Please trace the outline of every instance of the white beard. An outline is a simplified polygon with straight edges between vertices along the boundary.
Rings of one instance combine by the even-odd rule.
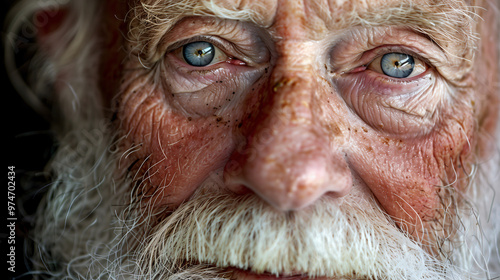
[[[243,269],[250,269],[254,272],[279,275],[285,272],[300,271],[312,277],[335,277],[387,279],[439,279],[452,268],[436,266],[437,262],[397,229],[377,206],[360,195],[350,195],[339,204],[327,198],[317,202],[313,206],[299,212],[287,213],[276,211],[255,195],[241,196],[230,194],[222,194],[216,190],[200,189],[191,200],[181,206],[154,228],[151,237],[139,251],[139,262],[143,264],[147,275],[152,273],[160,279],[186,262],[205,263],[214,264],[219,267],[237,267]]]
[[[67,69],[68,65],[78,69],[65,75],[76,79],[68,81],[69,86],[57,95],[61,100],[54,101],[54,108],[61,108],[61,127],[74,129],[70,132],[65,132],[57,153],[48,166],[54,178],[36,216],[36,225],[32,233],[34,248],[32,255],[34,267],[33,276],[44,275],[43,279],[214,279],[231,277],[227,270],[208,265],[229,266],[261,272],[279,274],[285,271],[299,271],[310,276],[334,276],[382,279],[493,279],[500,276],[500,255],[499,250],[500,216],[499,182],[500,168],[497,150],[493,153],[496,157],[478,167],[479,171],[467,195],[467,203],[458,206],[454,229],[458,237],[452,244],[454,249],[448,259],[439,259],[430,255],[422,247],[399,230],[377,205],[369,192],[361,185],[347,197],[337,203],[325,198],[300,213],[278,213],[255,196],[236,196],[220,191],[217,180],[207,181],[190,200],[168,215],[151,229],[148,215],[133,203],[137,198],[131,196],[131,184],[124,175],[126,168],[119,163],[135,149],[119,152],[108,127],[109,120],[100,120],[102,106],[96,97],[101,96],[96,81],[100,78],[94,68],[98,64],[97,31],[96,10],[102,1],[71,1],[72,10],[80,12],[80,24],[71,24],[60,30],[61,37],[72,42],[60,43],[62,55],[56,55],[58,68]],[[24,17],[31,18],[33,10],[42,10],[42,2],[48,5],[53,1],[26,1]],[[50,66],[39,71],[47,77],[40,79],[40,86],[49,84],[55,71]],[[80,40],[72,40],[77,35]]]
[[[230,278],[231,274],[224,267],[234,267],[279,275],[284,272],[298,272],[312,276],[343,277],[361,279],[488,279],[497,276],[500,259],[498,254],[499,212],[498,201],[492,206],[491,196],[487,196],[489,204],[478,201],[485,211],[475,209],[473,204],[461,208],[458,232],[460,239],[453,244],[461,244],[446,261],[430,255],[416,242],[400,231],[377,205],[369,192],[359,188],[342,200],[334,201],[326,197],[300,212],[284,213],[276,211],[254,195],[239,196],[221,191],[218,180],[208,179],[197,191],[191,199],[167,215],[158,211],[164,217],[157,223],[150,223],[155,217],[147,216],[148,212],[132,203],[136,198],[130,197],[130,184],[125,178],[120,158],[128,155],[110,151],[111,138],[105,125],[91,131],[80,130],[68,136],[61,145],[57,155],[50,165],[57,177],[41,207],[34,232],[36,267],[55,278],[80,279],[205,279]],[[488,221],[481,217],[485,213],[491,214]],[[487,198],[477,193],[474,197]]]

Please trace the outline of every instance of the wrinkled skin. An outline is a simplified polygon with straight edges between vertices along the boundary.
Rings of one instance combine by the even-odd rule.
[[[153,70],[144,68],[136,56],[113,52],[104,53],[103,73],[122,73],[106,80],[105,93],[117,116],[115,124],[122,138],[122,150],[140,147],[122,159],[121,164],[137,182],[135,192],[145,203],[153,201],[155,208],[172,210],[185,201],[207,180],[223,182],[218,191],[242,194],[253,193],[281,211],[299,211],[326,195],[334,203],[355,188],[375,197],[385,211],[395,220],[399,227],[419,239],[441,214],[440,209],[446,198],[443,186],[456,182],[455,188],[465,187],[464,179],[481,144],[477,130],[491,130],[493,115],[486,118],[487,112],[496,112],[496,104],[484,86],[497,80],[495,64],[482,61],[495,61],[494,47],[480,46],[482,53],[470,64],[460,42],[450,42],[443,50],[425,36],[402,26],[378,26],[371,28],[339,23],[353,9],[361,14],[381,6],[397,6],[399,1],[332,1],[327,8],[308,1],[240,1],[240,8],[259,10],[267,21],[260,26],[252,23],[206,17],[187,17],[169,31],[157,48],[163,55]],[[423,61],[425,72],[403,81],[388,77],[369,64],[378,56],[403,49]],[[214,35],[223,54],[215,64],[197,69],[184,61],[179,49],[183,44],[173,44],[200,35]],[[126,10],[117,2],[106,7],[116,15]],[[109,30],[117,29],[119,23],[108,18]],[[134,44],[117,40],[108,43],[115,46]],[[214,1],[230,7],[232,1]],[[481,37],[492,32],[482,29]]]

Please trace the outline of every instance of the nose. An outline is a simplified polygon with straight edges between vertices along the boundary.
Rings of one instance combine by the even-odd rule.
[[[235,192],[250,190],[274,207],[283,211],[298,210],[313,203],[325,194],[339,197],[347,194],[352,184],[352,176],[344,155],[335,137],[341,137],[338,129],[325,129],[325,122],[319,115],[321,111],[319,101],[315,101],[321,93],[321,88],[315,80],[301,75],[296,75],[292,77],[282,78],[271,84],[266,92],[272,97],[266,99],[265,104],[240,142],[240,148],[234,151],[225,169],[224,176],[227,187]]]

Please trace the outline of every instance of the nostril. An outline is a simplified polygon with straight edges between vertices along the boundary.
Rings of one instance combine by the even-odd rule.
[[[254,132],[245,144],[244,148],[235,150],[226,164],[224,170],[224,181],[227,188],[234,193],[241,194],[253,193],[275,208],[284,211],[297,210],[312,204],[325,194],[331,197],[340,197],[346,195],[352,186],[350,169],[345,156],[339,147],[334,146],[328,137],[322,132],[310,127],[299,125],[285,125],[278,127],[279,123],[273,124],[274,132],[268,134],[269,128],[265,126]],[[261,137],[253,137],[264,134],[266,136],[262,142]]]
[[[235,178],[241,178],[241,177],[243,170],[242,164],[237,160],[233,159],[230,159],[226,164],[224,168],[224,179],[230,183],[232,182],[230,181],[239,180]]]
[[[232,192],[236,194],[242,195],[247,194],[253,191],[248,187],[243,175],[243,171],[242,164],[238,160],[234,159],[230,159],[225,165],[223,175],[225,187]]]
[[[226,164],[224,170],[224,182],[227,189],[236,194],[242,195],[252,193],[258,196],[276,209],[283,211],[298,210],[312,204],[325,194],[331,197],[342,197],[349,193],[352,183],[351,173],[343,154],[338,150],[328,150],[326,145],[309,145],[307,149],[301,148],[305,145],[293,146],[286,151],[282,150],[284,145],[280,143],[268,146],[266,151],[258,154],[251,159],[235,152]],[[286,152],[290,150],[296,150],[292,153]]]
[[[329,196],[339,198],[348,195],[351,190],[352,184],[352,180],[349,176],[349,178],[345,178],[339,179],[338,184],[337,186],[337,184],[333,187],[328,188],[325,194],[328,194]],[[336,187],[338,186],[343,186],[340,188]]]
[[[226,183],[226,188],[232,192],[238,195],[243,195],[248,194],[253,192],[251,189],[242,184],[232,183],[234,184],[229,183],[227,185]]]

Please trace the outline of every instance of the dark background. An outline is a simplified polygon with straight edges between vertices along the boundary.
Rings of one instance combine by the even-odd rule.
[[[6,41],[6,15],[15,0],[0,0],[0,23],[2,27],[2,44],[0,48],[0,75],[1,79],[0,90],[3,96],[2,108],[4,127],[3,134],[6,139],[4,149],[6,155],[2,156],[3,162],[3,177],[2,181],[4,186],[1,190],[2,206],[2,220],[0,234],[0,260],[8,260],[9,246],[6,241],[9,234],[7,226],[7,184],[8,180],[7,176],[8,166],[15,166],[16,224],[16,240],[15,244],[16,256],[16,273],[10,273],[6,261],[2,261],[0,274],[2,279],[31,279],[32,277],[25,274],[30,263],[25,259],[26,251],[30,251],[30,246],[25,244],[28,239],[29,230],[33,223],[32,215],[35,211],[47,181],[47,174],[42,171],[53,150],[53,142],[48,123],[30,108],[17,93],[8,79],[4,61],[4,45]],[[25,64],[28,56],[21,50],[18,54],[18,59],[21,64]]]

